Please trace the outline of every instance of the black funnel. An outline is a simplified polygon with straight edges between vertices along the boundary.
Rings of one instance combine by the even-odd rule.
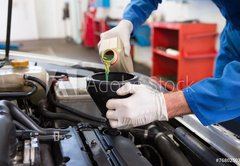
[[[109,99],[116,98],[125,98],[130,96],[131,94],[125,96],[121,96],[117,95],[116,91],[122,86],[128,82],[132,83],[133,84],[138,84],[138,77],[135,75],[130,74],[126,73],[116,72],[110,72],[109,75],[109,81],[106,81],[105,77],[105,73],[98,73],[91,76],[87,78],[87,89],[90,95],[94,101],[101,112],[103,117],[106,117],[107,107],[106,109],[106,104]]]

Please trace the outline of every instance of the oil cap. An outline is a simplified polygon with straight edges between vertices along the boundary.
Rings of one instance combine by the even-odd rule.
[[[28,67],[29,63],[29,61],[27,60],[13,60],[9,63],[13,66],[12,67],[16,68],[21,67]]]

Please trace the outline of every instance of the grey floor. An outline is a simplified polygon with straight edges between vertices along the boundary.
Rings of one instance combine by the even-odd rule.
[[[43,39],[39,40],[21,41],[18,42],[21,44],[19,51],[44,54],[51,56],[56,56],[60,57],[78,59],[84,61],[99,63],[101,63],[100,57],[99,57],[98,53],[97,48],[88,48],[84,47],[81,45],[76,44],[73,42],[66,41],[65,39]],[[144,74],[149,75],[150,73],[150,69],[140,64],[134,63],[134,65],[135,71]]]

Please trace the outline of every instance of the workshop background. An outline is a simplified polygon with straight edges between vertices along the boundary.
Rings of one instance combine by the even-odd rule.
[[[211,0],[163,0],[163,2],[156,11],[155,10],[145,24],[138,29],[132,41],[132,49],[131,53],[134,60],[135,70],[138,72],[154,76],[169,76],[166,78],[175,81],[173,82],[184,80],[187,75],[192,83],[212,75],[214,63],[213,63],[219,47],[219,34],[224,27],[225,21],[220,12]],[[92,62],[101,63],[98,53],[97,46],[100,33],[105,31],[115,26],[121,18],[123,11],[129,0],[37,0],[23,0],[19,1],[13,1],[13,9],[11,37],[11,49],[26,52],[36,53],[59,57],[65,57]],[[0,0],[0,45],[3,50],[6,36],[7,12],[7,0]],[[197,22],[197,25],[193,27],[192,24]],[[181,89],[187,85],[181,85]],[[182,38],[186,38],[186,40],[179,40]],[[189,34],[185,34],[189,30]],[[206,67],[202,68],[203,64]],[[205,45],[200,43],[206,43]],[[195,29],[195,31],[190,30]]]

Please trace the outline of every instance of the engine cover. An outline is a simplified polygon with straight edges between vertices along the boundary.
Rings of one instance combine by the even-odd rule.
[[[69,138],[65,138],[64,140],[60,141],[60,149],[63,159],[68,160],[64,165],[70,166],[74,166],[101,165],[108,166],[114,165],[118,166],[131,165],[136,165],[147,166],[151,165],[150,163],[135,146],[131,141],[131,140],[120,135],[115,136],[106,134],[103,129],[94,128],[86,127],[83,125],[79,125],[79,128],[77,129],[69,127]]]

